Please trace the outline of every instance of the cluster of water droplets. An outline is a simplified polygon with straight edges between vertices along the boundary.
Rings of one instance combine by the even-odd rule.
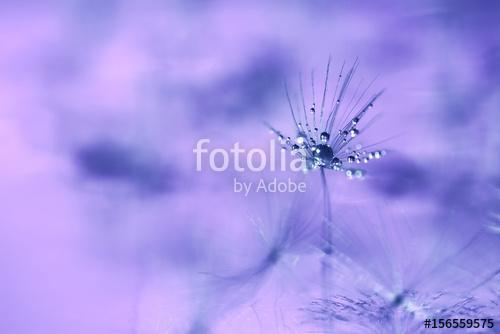
[[[362,178],[365,174],[364,169],[356,167],[356,164],[361,164],[370,162],[371,160],[378,159],[386,155],[386,150],[367,150],[359,143],[351,146],[352,140],[360,134],[360,130],[356,126],[360,120],[360,115],[353,118],[341,129],[332,137],[328,131],[323,131],[320,133],[318,127],[311,129],[308,123],[304,124],[297,122],[298,131],[296,137],[286,137],[281,132],[271,128],[272,132],[276,134],[283,149],[287,150],[304,160],[304,165],[305,171],[321,168],[325,168],[344,172],[347,177],[352,178]],[[310,110],[311,113],[315,113],[314,105]],[[373,106],[371,103],[368,108]]]
[[[312,78],[312,90],[313,102],[307,113],[306,110],[302,85],[302,77],[300,81],[300,92],[302,103],[303,116],[299,111],[300,106],[294,109],[286,87],[286,93],[297,134],[293,137],[287,137],[277,130],[270,126],[271,131],[276,134],[281,144],[282,148],[301,158],[304,162],[303,166],[305,171],[323,168],[344,172],[348,178],[362,178],[365,174],[365,170],[356,165],[369,162],[374,159],[379,159],[387,153],[383,150],[370,151],[366,149],[370,147],[352,142],[360,135],[359,123],[372,107],[376,99],[380,96],[381,92],[372,96],[366,104],[356,110],[366,91],[359,96],[354,93],[349,103],[343,110],[343,119],[339,125],[335,126],[342,103],[346,96],[347,87],[351,81],[357,66],[357,61],[343,78],[343,65],[340,72],[330,108],[326,113],[328,117],[324,120],[325,100],[328,89],[328,76],[330,65],[329,61],[327,68],[322,101],[318,119],[317,115],[318,111],[314,99],[314,79]],[[351,109],[351,103],[355,100],[357,96],[357,101]]]

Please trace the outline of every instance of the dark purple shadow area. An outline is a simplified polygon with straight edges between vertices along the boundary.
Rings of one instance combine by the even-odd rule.
[[[144,152],[139,152],[132,148],[110,141],[97,141],[81,147],[76,151],[74,156],[75,162],[86,177],[99,181],[112,181],[125,183],[134,187],[139,193],[152,195],[165,193],[174,190],[174,180],[177,176],[171,169],[157,159],[145,156]]]

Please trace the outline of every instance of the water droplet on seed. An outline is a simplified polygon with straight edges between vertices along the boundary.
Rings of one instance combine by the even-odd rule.
[[[320,140],[325,143],[328,142],[328,141],[330,137],[329,133],[327,132],[322,132],[320,135]]]
[[[332,161],[332,163],[333,165],[338,167],[342,166],[342,162],[339,158],[335,157],[334,157]]]
[[[316,146],[316,149],[314,153],[316,162],[321,166],[325,166],[330,164],[330,163],[334,157],[333,151],[331,147],[325,144],[321,144]]]
[[[354,176],[357,178],[362,178],[363,176],[363,171],[359,169],[357,169],[356,171],[355,169]]]
[[[301,134],[298,135],[300,136],[297,136],[295,140],[297,144],[303,146],[306,140],[306,138]]]

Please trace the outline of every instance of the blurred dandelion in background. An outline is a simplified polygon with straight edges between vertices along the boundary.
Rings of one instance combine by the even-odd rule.
[[[314,243],[317,233],[317,203],[308,193],[297,193],[290,196],[268,196],[258,202],[263,202],[262,214],[252,214],[245,219],[250,226],[252,235],[246,244],[239,243],[240,247],[233,250],[232,259],[219,265],[220,269],[215,272],[212,265],[210,271],[201,272],[203,282],[198,291],[203,291],[200,295],[198,311],[188,333],[204,333],[200,327],[209,332],[216,328],[218,318],[230,311],[249,303],[260,295],[266,284],[274,276],[278,276],[277,281],[284,293],[286,289],[284,281],[291,282],[295,275],[294,270],[298,262],[315,251]]]
[[[336,217],[336,236],[335,241],[337,253],[334,263],[335,272],[334,285],[335,293],[327,299],[317,298],[300,308],[304,315],[304,322],[319,331],[326,326],[337,331],[355,333],[422,333],[426,331],[422,324],[425,319],[498,319],[500,315],[500,274],[496,255],[483,253],[494,249],[498,251],[498,239],[479,229],[474,232],[471,228],[467,236],[450,233],[444,228],[432,228],[433,223],[423,222],[418,229],[408,223],[403,210],[386,207],[374,208],[362,208],[346,206]],[[355,215],[358,221],[363,221],[365,225],[352,224]],[[463,329],[446,329],[455,332],[463,332]],[[368,216],[363,212],[373,212],[375,216]],[[482,268],[476,273],[473,268]]]

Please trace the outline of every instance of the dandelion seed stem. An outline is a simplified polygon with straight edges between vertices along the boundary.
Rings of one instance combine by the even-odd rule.
[[[332,237],[331,232],[331,226],[330,226],[332,219],[332,213],[330,199],[330,194],[325,172],[323,166],[320,170],[321,177],[321,181],[323,193],[323,204],[324,208],[323,227],[323,236],[327,244],[328,250],[331,250]],[[326,252],[329,254],[332,252]]]
[[[322,234],[325,244],[323,251],[324,255],[321,261],[322,285],[323,293],[323,300],[326,302],[332,295],[331,287],[332,283],[333,265],[332,230],[332,212],[329,189],[324,168],[322,166],[320,171],[323,194],[323,207],[324,211],[322,227]],[[327,323],[328,325],[328,330],[332,328],[333,317],[329,316]]]

